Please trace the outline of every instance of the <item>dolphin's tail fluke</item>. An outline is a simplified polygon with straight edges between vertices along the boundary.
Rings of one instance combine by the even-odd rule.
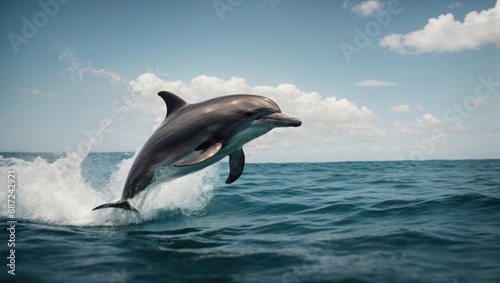
[[[96,207],[92,211],[104,208],[119,208],[121,209],[135,211],[133,212],[139,213],[135,208],[131,206],[127,200],[119,200],[119,201],[111,203],[104,204]]]

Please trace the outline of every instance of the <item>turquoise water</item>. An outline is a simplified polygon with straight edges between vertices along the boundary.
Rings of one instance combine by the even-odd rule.
[[[92,153],[87,156],[73,156],[46,154],[1,153],[0,163],[1,173],[0,211],[2,227],[0,253],[4,263],[0,278],[1,282],[423,282],[500,282],[500,160],[362,162],[267,164],[248,164],[241,178],[232,185],[224,185],[228,167],[224,162],[200,172],[152,189],[134,202],[142,216],[115,210],[90,211],[97,205],[118,199],[133,156],[128,153]],[[8,275],[7,220],[7,171],[16,171],[16,276]]]

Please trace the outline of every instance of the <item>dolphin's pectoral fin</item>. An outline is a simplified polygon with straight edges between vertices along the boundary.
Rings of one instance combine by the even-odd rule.
[[[210,146],[202,146],[205,147],[205,148],[203,152],[201,154],[190,160],[189,160],[175,164],[174,166],[178,167],[194,165],[209,159],[210,158],[217,154],[222,147],[222,142],[218,141],[216,142],[210,141],[212,142],[205,142],[201,144],[197,149],[204,149],[199,147],[203,145],[205,145],[211,144]]]
[[[243,151],[242,148],[241,148],[229,154],[229,160],[230,172],[228,177],[225,182],[226,184],[230,184],[238,179],[241,175],[243,171],[245,163],[245,156]]]
[[[199,145],[195,150],[197,151],[201,150],[205,150],[204,151],[213,146],[217,143],[222,142],[219,140],[207,140]]]

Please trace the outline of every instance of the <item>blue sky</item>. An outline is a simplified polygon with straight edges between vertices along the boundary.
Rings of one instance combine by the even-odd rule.
[[[247,154],[253,162],[430,159],[500,158],[500,5],[495,1],[276,1],[224,0],[214,1],[72,1],[43,0],[39,1],[0,1],[0,44],[2,60],[1,76],[0,151],[69,151],[97,136],[90,148],[94,151],[135,151],[141,146],[164,115],[164,104],[155,94],[160,90],[171,90],[192,102],[235,92],[251,92],[268,96],[277,101],[286,114],[302,118],[303,127],[277,131],[248,145]]]

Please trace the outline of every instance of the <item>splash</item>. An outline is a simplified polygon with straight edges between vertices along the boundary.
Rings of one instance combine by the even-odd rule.
[[[213,196],[214,184],[218,177],[218,166],[213,166],[188,176],[148,189],[148,192],[138,196],[132,203],[140,212],[140,216],[132,212],[115,209],[105,209],[97,211],[91,211],[95,206],[120,199],[124,181],[135,157],[129,158],[120,162],[105,186],[100,190],[91,186],[82,175],[81,166],[72,156],[68,155],[51,162],[44,158],[38,156],[35,160],[30,161],[14,158],[6,158],[0,157],[0,166],[2,173],[0,177],[0,183],[7,184],[7,171],[16,171],[17,178],[16,201],[16,219],[56,225],[83,226],[109,226],[137,224],[155,219],[161,216],[162,212],[173,210],[179,210],[186,214],[202,209],[207,205]],[[0,202],[0,215],[7,218],[7,202]],[[7,200],[7,190],[1,190],[0,199]]]

